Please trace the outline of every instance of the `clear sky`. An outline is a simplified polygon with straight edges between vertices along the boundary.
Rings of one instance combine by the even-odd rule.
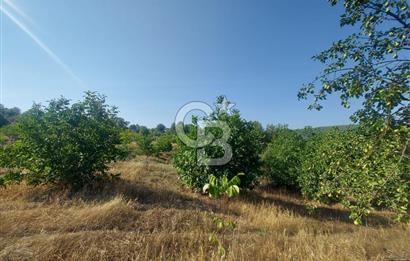
[[[311,60],[311,56],[328,47],[332,42],[351,33],[348,28],[339,28],[339,16],[342,11],[341,7],[331,7],[326,0],[97,0],[0,0],[2,8],[1,17],[1,73],[2,93],[1,102],[7,107],[17,106],[26,111],[34,102],[43,102],[61,95],[74,100],[79,100],[85,90],[95,90],[108,96],[108,102],[119,107],[121,116],[131,122],[153,127],[158,123],[171,124],[178,109],[187,102],[199,100],[212,103],[216,96],[223,94],[235,103],[246,119],[275,124],[284,123],[295,129],[306,125],[320,126],[350,123],[349,116],[353,111],[342,108],[336,96],[328,100],[322,112],[307,111],[307,102],[298,101],[297,92],[301,85],[313,79],[322,68],[320,64]]]

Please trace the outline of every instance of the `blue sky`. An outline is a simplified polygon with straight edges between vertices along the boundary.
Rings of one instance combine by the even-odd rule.
[[[108,102],[119,107],[121,116],[133,123],[143,124],[152,127],[158,123],[171,124],[178,109],[187,102],[199,100],[212,103],[216,96],[223,94],[235,103],[246,119],[275,124],[284,123],[295,129],[306,125],[319,126],[350,123],[349,116],[352,112],[341,107],[337,95],[330,98],[321,112],[307,111],[307,102],[297,101],[297,92],[301,85],[313,79],[322,68],[320,64],[311,60],[311,56],[328,47],[332,42],[351,33],[350,28],[339,28],[339,16],[342,11],[341,7],[331,7],[326,0],[297,0],[291,1],[269,0],[51,0],[0,0],[3,9],[20,22],[20,27],[2,12],[1,39],[2,95],[1,100],[7,107],[16,106],[26,110],[35,102],[43,102],[61,95],[74,100],[79,100],[85,90],[95,90],[108,96]],[[33,37],[42,43],[36,43]]]

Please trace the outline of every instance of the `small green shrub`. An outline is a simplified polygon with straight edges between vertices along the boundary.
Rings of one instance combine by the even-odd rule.
[[[236,227],[236,223],[232,220],[226,220],[222,218],[217,217],[213,219],[213,223],[215,224],[218,231],[220,232],[225,231],[229,231],[233,232]],[[226,255],[226,250],[220,239],[218,237],[216,233],[211,233],[209,236],[208,240],[211,244],[212,245],[217,248],[217,254],[223,259]]]
[[[217,248],[217,254],[222,258],[224,258],[226,255],[226,250],[220,239],[218,239],[217,235],[215,233],[211,233],[209,236],[208,240],[211,244]]]
[[[155,138],[152,145],[152,149],[154,153],[154,154],[158,156],[161,152],[168,152],[172,151],[173,147],[173,144],[175,140],[175,136],[171,134],[161,134]]]
[[[233,220],[229,219],[224,219],[219,217],[215,217],[213,220],[213,222],[216,226],[217,229],[221,231],[222,230],[232,231],[236,228],[236,224]]]
[[[18,119],[19,139],[13,143],[0,148],[0,166],[11,170],[19,175],[6,175],[7,182],[24,180],[31,185],[54,183],[69,187],[78,188],[99,179],[108,177],[108,164],[121,156],[121,150],[117,147],[120,143],[120,129],[117,123],[117,110],[105,104],[105,97],[91,92],[87,92],[83,101],[70,105],[69,100],[62,98],[50,101],[47,107],[35,105]]]
[[[223,176],[219,178],[217,178],[213,175],[209,175],[209,183],[205,184],[203,188],[203,193],[208,193],[210,197],[217,198],[218,198],[223,195],[225,195],[229,198],[239,195],[240,191],[240,176],[245,174],[240,173],[229,180],[226,176]]]

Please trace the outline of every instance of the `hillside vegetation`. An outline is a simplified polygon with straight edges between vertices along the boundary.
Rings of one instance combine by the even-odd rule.
[[[0,260],[7,260],[266,260],[410,260],[410,69],[408,33],[410,29],[410,8],[406,0],[329,0],[331,6],[343,2],[344,12],[340,18],[340,26],[355,26],[358,32],[337,41],[313,58],[324,65],[323,71],[311,82],[303,86],[298,93],[298,99],[311,99],[310,109],[320,110],[329,95],[339,94],[341,104],[348,109],[353,100],[363,100],[361,105],[351,116],[353,125],[334,128],[306,128],[302,130],[292,130],[283,125],[264,127],[260,122],[246,119],[226,96],[218,96],[206,115],[193,114],[191,123],[185,124],[187,113],[182,117],[179,112],[174,123],[168,128],[161,123],[154,128],[131,124],[119,116],[117,107],[106,104],[106,96],[90,91],[86,91],[82,100],[73,102],[63,97],[49,101],[46,105],[35,104],[27,111],[0,106]]]

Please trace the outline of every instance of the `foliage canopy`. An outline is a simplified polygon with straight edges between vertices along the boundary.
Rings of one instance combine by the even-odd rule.
[[[302,160],[304,145],[304,141],[301,135],[294,131],[280,126],[276,128],[270,128],[271,141],[269,143],[262,156],[263,165],[265,173],[276,185],[283,186],[290,188],[299,188],[297,180],[300,172],[300,165]]]
[[[197,149],[188,146],[179,140],[177,149],[173,159],[173,163],[179,174],[181,179],[187,186],[200,191],[208,181],[210,174],[218,178],[225,176],[230,180],[239,173],[245,173],[240,178],[242,188],[251,187],[260,173],[260,167],[261,163],[259,155],[262,149],[262,134],[257,125],[252,122],[244,120],[237,109],[229,109],[230,102],[225,97],[221,96],[217,98],[214,112],[204,118],[205,124],[217,121],[221,121],[227,124],[231,131],[229,138],[227,142],[232,148],[232,159],[226,164],[219,166],[198,165]],[[211,158],[220,158],[224,153],[223,149],[217,146],[207,145],[204,148],[207,156]],[[195,120],[188,130],[188,135],[195,140],[198,128],[200,128]],[[221,129],[213,127],[205,127],[205,131],[209,131],[216,137],[221,136]]]
[[[17,124],[20,135],[16,142],[2,147],[0,153],[0,165],[14,171],[2,179],[3,183],[26,180],[28,184],[36,185],[40,184],[53,183],[77,188],[93,182],[97,179],[107,177],[108,164],[118,158],[121,154],[118,144],[120,143],[120,126],[118,126],[117,109],[106,105],[105,97],[92,92],[86,92],[84,100],[70,105],[69,100],[62,98],[50,101],[47,107],[36,104],[28,111],[22,115]]]
[[[341,26],[354,25],[360,24],[360,32],[352,34],[344,39],[334,42],[330,48],[312,57],[325,65],[323,72],[312,82],[304,86],[299,93],[299,98],[305,99],[311,94],[315,98],[309,108],[322,109],[320,102],[332,93],[340,93],[340,98],[344,107],[349,107],[349,100],[363,97],[363,107],[353,115],[352,119],[359,122],[369,122],[374,125],[381,118],[390,125],[401,124],[409,124],[410,117],[409,102],[410,60],[408,54],[410,47],[408,35],[410,31],[410,15],[408,2],[404,0],[330,0],[331,5],[335,5],[339,2],[343,2],[346,11],[341,17],[340,22]],[[317,88],[317,82],[321,87]]]

